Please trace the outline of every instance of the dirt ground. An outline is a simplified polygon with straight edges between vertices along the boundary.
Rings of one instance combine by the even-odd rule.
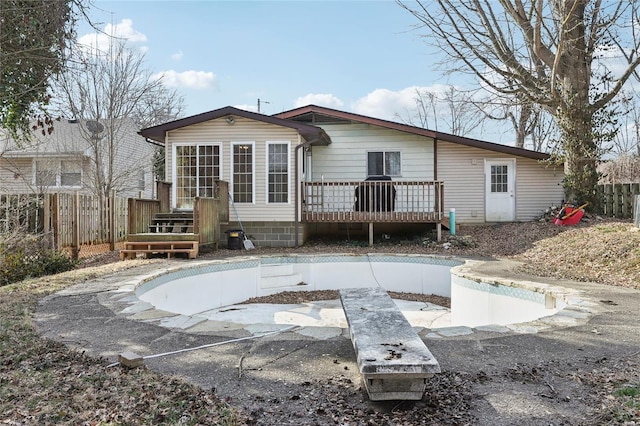
[[[118,424],[393,425],[628,425],[640,425],[640,350],[615,352],[615,336],[611,336],[612,348],[605,355],[585,350],[585,346],[571,341],[557,342],[556,356],[548,357],[534,349],[516,357],[503,354],[511,362],[499,365],[471,361],[466,368],[442,363],[443,372],[429,381],[424,399],[416,402],[371,403],[366,399],[356,371],[345,361],[351,357],[350,341],[336,342],[335,358],[328,358],[323,371],[292,384],[265,380],[265,386],[281,387],[281,397],[268,398],[246,395],[240,387],[235,396],[224,397],[220,389],[196,387],[178,378],[144,369],[130,371],[116,368],[38,336],[33,331],[28,317],[34,308],[34,300],[71,283],[130,267],[135,262],[119,262],[117,252],[83,259],[81,269],[0,290],[0,423],[12,425],[43,424]],[[545,222],[522,223],[458,228],[457,235],[435,243],[430,235],[396,236],[370,247],[360,240],[313,241],[294,252],[413,253],[489,258],[505,258],[523,261],[522,272],[548,277],[597,282],[612,286],[640,289],[640,233],[630,222],[589,217],[575,227],[558,227]],[[508,351],[501,335],[490,339],[446,339],[432,344],[442,351]],[[218,258],[248,254],[225,249],[202,254],[202,258]],[[301,295],[284,294],[267,299],[273,303],[300,300]],[[576,336],[597,335],[601,332],[589,324],[576,331]],[[299,359],[313,355],[314,347],[300,341]],[[276,254],[295,250],[259,248],[250,254]],[[251,370],[247,363],[245,382],[255,373],[257,387],[260,370]],[[531,336],[516,337],[521,347],[529,347]],[[304,298],[327,298],[332,294],[306,294]],[[628,306],[629,311],[638,311],[638,306]],[[488,395],[500,395],[490,401]]]
[[[526,359],[516,359],[509,365],[447,369],[429,382],[423,401],[374,404],[367,401],[354,371],[345,371],[320,381],[314,379],[295,385],[289,383],[291,395],[288,400],[276,399],[271,400],[239,398],[241,411],[247,416],[240,423],[268,425],[287,424],[396,425],[431,424],[454,425],[508,425],[513,417],[496,417],[496,407],[506,413],[516,413],[519,425],[567,425],[640,424],[640,364],[638,354],[602,355],[584,352],[571,353],[573,345],[568,343],[559,357],[532,356]],[[428,236],[400,236],[376,242],[375,247],[369,247],[362,240],[333,240],[313,241],[298,249],[295,253],[362,252],[437,254],[481,258],[507,258],[522,261],[521,271],[532,275],[593,282],[629,288],[640,288],[640,233],[631,222],[590,217],[574,227],[558,227],[544,221],[460,228],[456,236],[446,236],[442,242],[435,242]],[[285,293],[258,299],[251,302],[289,303],[336,298],[332,292],[311,292],[307,293]],[[248,254],[225,249],[202,254],[202,258],[216,258]],[[257,248],[251,255],[289,253],[292,249]],[[488,405],[484,394],[502,394],[504,396]],[[111,261],[108,257],[85,261],[86,265]],[[424,296],[410,295],[395,295],[417,301]],[[500,347],[500,338],[483,343]],[[539,414],[546,404],[551,417]],[[448,299],[430,300],[446,306]]]

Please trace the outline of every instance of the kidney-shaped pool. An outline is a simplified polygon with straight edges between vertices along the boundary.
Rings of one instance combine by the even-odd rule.
[[[463,260],[422,255],[367,254],[363,255],[332,254],[328,255],[296,255],[241,258],[219,261],[166,273],[141,284],[135,291],[139,299],[152,304],[155,308],[178,314],[193,315],[242,302],[248,299],[286,291],[307,291],[380,286],[388,291],[437,295],[451,298],[451,325],[475,327],[488,324],[505,325],[531,321],[554,314],[565,306],[563,302],[543,291],[468,279],[456,273],[456,267],[463,265]]]

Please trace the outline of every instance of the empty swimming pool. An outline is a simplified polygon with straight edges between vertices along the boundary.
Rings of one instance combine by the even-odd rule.
[[[372,254],[366,255],[302,255],[250,257],[219,261],[213,261],[194,267],[182,269],[158,276],[138,286],[136,293],[139,299],[149,303],[157,309],[184,315],[195,315],[242,302],[250,298],[263,296],[285,291],[306,291],[379,286],[389,291],[437,295],[451,297],[451,325],[463,325],[473,327],[490,324],[504,325],[530,321],[556,313],[564,306],[552,296],[543,292],[516,287],[475,281],[455,274],[456,267],[464,264],[464,260],[420,255],[394,255]]]

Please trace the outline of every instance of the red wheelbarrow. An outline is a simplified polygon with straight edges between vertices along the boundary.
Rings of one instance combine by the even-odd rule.
[[[553,221],[555,225],[575,225],[580,222],[584,214],[584,208],[589,204],[587,203],[577,207],[571,204],[564,204],[563,208],[558,212]]]

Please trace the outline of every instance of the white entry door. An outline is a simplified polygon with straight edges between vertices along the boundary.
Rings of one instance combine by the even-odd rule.
[[[511,159],[503,160],[485,160],[485,218],[487,222],[506,222],[515,220],[515,160]]]

